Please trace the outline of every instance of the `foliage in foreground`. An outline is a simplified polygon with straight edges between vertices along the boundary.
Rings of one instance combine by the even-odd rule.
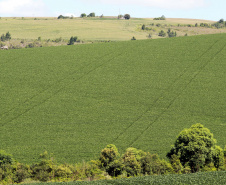
[[[46,182],[50,181],[59,182],[63,182],[83,180],[94,180],[143,176],[148,175],[185,174],[200,171],[218,171],[226,169],[226,149],[222,149],[218,146],[216,146],[216,141],[213,137],[213,134],[201,124],[195,124],[191,128],[183,130],[179,135],[174,145],[171,150],[167,155],[170,159],[170,163],[162,159],[161,160],[157,154],[151,154],[131,147],[126,150],[124,154],[120,155],[116,146],[112,144],[108,145],[101,151],[99,159],[85,163],[73,165],[63,164],[58,165],[54,160],[53,157],[46,152],[40,155],[40,162],[31,165],[31,166],[19,163],[14,160],[11,155],[3,151],[0,151],[0,183],[3,184],[24,182],[26,179],[30,179],[34,181],[39,181]]]

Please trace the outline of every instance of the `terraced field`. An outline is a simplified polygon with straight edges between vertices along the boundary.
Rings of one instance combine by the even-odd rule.
[[[153,153],[157,153],[163,158],[181,130],[199,122],[212,131],[220,147],[224,147],[226,139],[226,97],[225,93],[226,67],[226,34],[174,38],[155,40],[146,40],[58,47],[0,51],[0,148],[12,154],[19,162],[31,163],[37,160],[38,154],[46,150],[54,155],[57,161],[71,163],[94,159],[107,144],[114,144],[122,151],[131,146]]]

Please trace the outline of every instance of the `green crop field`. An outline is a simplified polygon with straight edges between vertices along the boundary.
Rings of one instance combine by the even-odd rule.
[[[139,184],[150,185],[198,185],[225,185],[226,183],[226,172],[224,171],[221,171],[217,172],[206,172],[191,174],[186,174],[180,175],[176,174],[172,175],[147,176],[139,177],[135,177],[127,179],[109,180],[96,181],[86,182],[88,181],[80,182],[73,182],[53,183],[30,183],[33,185],[43,185],[41,184],[50,185],[111,185],[109,184],[118,185],[135,185]]]
[[[209,35],[151,40],[130,41],[93,44],[1,51],[0,54],[0,148],[13,155],[18,161],[29,164],[37,160],[39,154],[46,150],[54,155],[57,161],[61,163],[72,163],[86,161],[97,158],[101,150],[108,144],[115,144],[121,153],[127,148],[131,146],[153,153],[158,153],[162,158],[167,153],[180,131],[196,123],[201,123],[211,130],[221,147],[224,147],[226,139],[226,97],[225,93],[226,89],[225,83],[226,77],[226,34]]]

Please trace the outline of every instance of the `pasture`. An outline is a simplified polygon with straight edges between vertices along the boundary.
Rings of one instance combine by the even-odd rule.
[[[121,153],[127,148],[131,146],[153,153],[157,153],[164,158],[180,131],[196,123],[201,123],[213,133],[219,144],[223,149],[226,139],[226,105],[225,86],[226,72],[226,34],[217,34],[209,35],[151,40],[130,41],[68,46],[0,51],[0,140],[0,148],[13,155],[18,161],[29,164],[35,162],[41,153],[46,150],[54,155],[57,161],[61,163],[72,163],[86,161],[97,158],[101,150],[108,144],[115,144]]]
[[[226,29],[218,29],[198,27],[177,27],[178,24],[190,24],[194,26],[197,23],[206,23],[211,24],[215,21],[204,20],[188,19],[180,19],[168,18],[165,20],[153,20],[153,18],[147,19],[141,19],[119,20],[115,18],[84,18],[86,19],[79,18],[59,20],[56,18],[26,18],[16,17],[14,18],[1,18],[0,21],[1,26],[0,31],[1,34],[5,33],[9,31],[11,34],[13,39],[21,40],[22,39],[30,40],[34,40],[40,37],[44,40],[60,38],[68,40],[72,36],[78,36],[78,38],[84,41],[93,41],[91,42],[107,40],[115,41],[130,40],[134,35],[138,39],[147,39],[148,34],[151,33],[153,38],[161,38],[157,36],[161,29],[167,31],[168,27],[175,31],[177,31],[177,36],[183,36],[187,33],[189,35],[210,34],[226,32]],[[145,31],[141,31],[142,24],[149,25],[153,23],[162,25],[160,27],[154,26],[151,32]]]

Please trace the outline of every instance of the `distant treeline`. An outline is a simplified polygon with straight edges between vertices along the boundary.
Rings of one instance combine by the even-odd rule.
[[[59,182],[83,180],[93,180],[119,178],[137,176],[153,175],[172,174],[185,174],[197,172],[212,171],[221,171],[226,170],[226,147],[223,149],[216,145],[216,141],[213,137],[213,134],[201,124],[197,124],[188,129],[184,129],[179,135],[171,149],[167,154],[168,161],[162,159],[156,154],[152,154],[131,147],[126,149],[124,154],[120,155],[116,146],[112,144],[108,145],[102,150],[98,159],[74,165],[66,164],[58,164],[54,161],[53,157],[46,152],[40,155],[40,161],[31,165],[28,165],[17,162],[12,156],[4,151],[0,151],[0,184],[7,184],[20,183],[26,181],[26,183],[36,181],[40,181],[44,182],[51,181]]]

